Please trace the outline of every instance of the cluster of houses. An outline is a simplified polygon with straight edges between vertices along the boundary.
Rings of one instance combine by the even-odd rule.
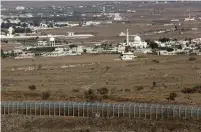
[[[55,43],[55,38],[50,36],[49,41],[39,41],[33,46],[24,47],[22,46],[19,48],[14,50],[14,54],[15,52],[17,54],[16,59],[27,58],[32,58],[36,56],[47,57],[67,56],[74,55],[90,54],[105,53],[112,53],[119,54],[121,59],[124,60],[131,60],[137,57],[135,53],[149,54],[164,55],[171,55],[188,54],[186,55],[192,54],[201,55],[201,38],[198,38],[190,40],[178,40],[180,41],[172,40],[164,42],[158,41],[154,41],[158,48],[154,49],[146,42],[142,40],[140,36],[136,35],[129,35],[128,28],[125,36],[126,38],[126,42],[115,44],[111,44],[99,43],[92,45],[88,46],[81,44],[83,45],[77,45],[73,44],[63,45]],[[29,50],[30,49],[37,49],[40,48],[53,48],[53,50],[51,51],[44,51],[35,53]]]

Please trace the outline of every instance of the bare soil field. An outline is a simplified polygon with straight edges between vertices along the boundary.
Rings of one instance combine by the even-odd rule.
[[[67,118],[61,117],[37,117],[17,115],[12,114],[14,115],[3,115],[1,119],[3,119],[2,120],[1,126],[2,132],[27,132],[25,131],[34,132],[32,131],[37,132],[41,131],[46,132],[73,132],[71,131],[80,132],[109,132],[107,131],[114,132],[126,131],[135,132],[200,132],[201,128],[201,125],[199,121],[186,120],[184,121],[180,120],[176,120],[156,121],[148,120],[132,119],[134,120],[126,119],[115,119],[117,118],[107,119],[96,118],[92,119],[92,118],[87,119],[81,118],[65,117]]]
[[[94,91],[98,101],[111,102],[127,101],[142,102],[168,102],[167,98],[171,92],[175,92],[177,95],[175,103],[187,103],[200,104],[201,102],[200,93],[182,93],[181,90],[185,88],[191,88],[201,84],[201,78],[199,75],[201,68],[201,56],[196,56],[196,61],[189,61],[189,56],[154,56],[150,55],[144,56],[140,56],[137,60],[127,61],[116,60],[119,56],[117,55],[84,55],[80,56],[57,57],[43,58],[25,59],[19,60],[9,59],[2,59],[2,101],[11,100],[44,100],[41,96],[42,92],[49,91],[51,95],[47,100],[62,101],[80,101],[87,100],[84,93],[90,89]],[[97,89],[100,89],[105,87],[109,92],[104,95],[100,94]],[[36,85],[36,90],[30,90],[29,85]],[[155,63],[157,59],[158,63]]]

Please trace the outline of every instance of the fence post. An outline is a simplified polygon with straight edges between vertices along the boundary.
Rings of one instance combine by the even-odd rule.
[[[168,106],[167,109],[167,116],[169,119],[169,107],[171,106]]]
[[[12,107],[12,113],[16,112],[14,110],[15,106],[15,102],[13,102]]]
[[[31,103],[29,105],[30,109],[29,112],[31,116],[32,114],[31,107]]]
[[[48,110],[49,108],[48,112],[49,116],[51,115],[50,111],[51,113],[50,103],[49,101],[48,106]]]
[[[191,118],[193,118],[193,113],[192,110],[193,112],[193,107],[191,107]]]
[[[124,111],[125,103],[123,106],[123,118],[124,116]]]
[[[54,106],[53,110],[54,108],[53,112],[54,110],[54,117],[55,115],[55,103],[52,104],[54,104],[53,108]]]
[[[68,106],[68,117],[69,115],[69,110],[70,112],[69,108],[69,104],[71,104],[71,102],[67,104]]]
[[[113,118],[114,116],[114,105],[116,104],[113,104]]]
[[[110,104],[108,104],[107,109],[107,118],[109,118],[109,112]],[[109,108],[108,109],[108,107],[109,107]]]
[[[162,104],[161,111],[161,116],[163,120],[164,116],[163,113],[164,111],[163,112],[164,109],[163,105]]]
[[[59,102],[59,117],[60,115],[60,103],[62,102]]]
[[[81,103],[78,103],[78,118],[79,116],[79,104]]]
[[[129,119],[130,117],[130,109],[131,103],[129,106]]]
[[[197,119],[199,119],[199,109],[201,108],[198,108],[197,111]]]
[[[74,116],[74,106],[75,102],[73,102],[73,118]]]
[[[10,101],[7,106],[8,114],[11,113],[9,111],[10,103]]]
[[[40,117],[41,115],[41,109],[42,101],[40,104]]]
[[[18,109],[19,101],[17,104],[17,115],[18,113]],[[5,106],[4,107],[5,109]],[[4,113],[5,115],[5,112]]]
[[[101,110],[103,118],[104,116],[103,112],[104,104],[102,104],[102,105],[102,109]]]
[[[87,106],[87,117],[89,117],[89,111],[88,113],[90,103],[88,103]]]
[[[133,112],[134,110],[134,119],[135,117],[136,112],[135,114],[135,109],[136,103],[134,106]]]
[[[173,109],[173,119],[175,116],[175,107],[177,106],[174,106]]]
[[[181,118],[181,105],[179,108],[179,118]]]
[[[150,107],[150,113],[149,111],[150,117],[151,120],[152,118],[152,105],[153,107],[152,103]]]
[[[146,112],[147,104],[145,104],[144,107],[145,113],[144,111],[145,118],[146,120]]]
[[[65,102],[63,108],[64,106],[64,115],[63,113],[64,117],[66,115],[65,104],[66,104]]]
[[[83,118],[84,116],[84,111],[85,103],[83,103]]]
[[[139,118],[141,118],[141,114],[140,116],[141,112],[140,109],[141,111],[141,105],[140,103],[138,114],[139,112]]]
[[[35,102],[34,107],[35,105],[34,110],[35,113],[34,114],[36,117],[36,106],[37,102]]]
[[[157,103],[156,110],[156,120],[158,117],[158,105]]]
[[[27,101],[25,105],[26,113],[26,117],[27,115]]]
[[[118,118],[119,116],[119,107],[120,103],[118,106]]]
[[[187,118],[187,110],[186,112],[187,108],[186,106],[185,111],[185,118]]]

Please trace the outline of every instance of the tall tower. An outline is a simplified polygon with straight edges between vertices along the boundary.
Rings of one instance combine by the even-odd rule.
[[[50,37],[50,46],[53,47],[55,46],[55,38],[54,37]]]
[[[127,45],[129,45],[129,33],[127,28],[126,42]]]

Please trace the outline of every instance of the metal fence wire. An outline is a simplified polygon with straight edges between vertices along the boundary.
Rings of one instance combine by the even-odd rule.
[[[100,103],[78,102],[9,102],[5,101],[7,102],[1,102],[1,114],[9,114],[13,113],[18,114],[32,115],[39,116],[45,115],[52,116],[62,116],[85,117],[103,117],[107,118],[116,117],[133,118],[154,119],[158,119],[163,118],[161,119],[172,118],[179,118],[183,119],[188,118],[201,119],[201,107],[195,106],[180,105],[164,104],[159,104],[137,103],[124,103],[112,104]]]

